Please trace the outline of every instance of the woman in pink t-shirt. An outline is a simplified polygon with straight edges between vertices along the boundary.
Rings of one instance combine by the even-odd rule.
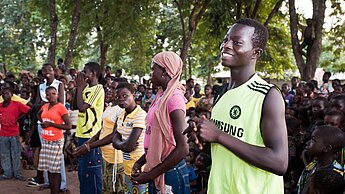
[[[148,112],[146,119],[146,132],[144,144],[145,154],[134,164],[131,178],[134,183],[141,184],[149,182],[149,193],[190,193],[187,167],[183,158],[188,154],[188,147],[186,138],[182,135],[182,131],[186,128],[185,117],[186,111],[185,107],[186,100],[184,97],[184,87],[178,82],[182,71],[183,63],[179,56],[175,53],[171,52],[162,52],[154,56],[152,63],[152,81],[153,87],[160,86],[162,89],[157,94]],[[144,172],[141,172],[141,167],[145,164]]]
[[[50,189],[52,194],[58,194],[60,189],[61,179],[61,159],[63,152],[64,138],[62,130],[69,130],[73,127],[69,119],[68,112],[64,105],[58,102],[58,94],[56,88],[50,85],[46,90],[46,97],[49,102],[43,105],[38,113],[38,118],[41,122],[42,130],[42,147],[40,153],[38,170],[43,171],[48,171],[49,182],[50,184]]]

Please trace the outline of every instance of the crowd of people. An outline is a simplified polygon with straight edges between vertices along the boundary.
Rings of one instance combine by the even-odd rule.
[[[264,50],[268,37],[267,29],[253,19],[241,19],[236,22],[227,33],[221,46],[221,59],[223,66],[231,68],[231,81],[220,84],[202,86],[191,79],[186,80],[185,85],[180,83],[183,62],[178,55],[172,52],[160,52],[153,57],[151,67],[151,79],[140,84],[136,81],[124,78],[120,69],[113,75],[111,67],[107,67],[102,77],[98,63],[92,62],[86,63],[81,71],[73,69],[66,70],[62,60],[58,60],[57,66],[45,63],[36,75],[26,72],[17,75],[8,73],[1,78],[0,101],[0,150],[1,156],[0,181],[14,178],[21,181],[28,181],[27,186],[36,187],[40,190],[50,189],[52,193],[69,193],[66,171],[78,171],[80,194],[105,193],[275,193],[344,193],[345,137],[345,89],[339,80],[328,81],[332,74],[325,72],[321,87],[314,80],[300,81],[298,77],[293,77],[290,84],[285,82],[280,88],[260,78],[255,72],[256,61]],[[37,176],[30,178],[21,176],[21,168],[37,170]]]

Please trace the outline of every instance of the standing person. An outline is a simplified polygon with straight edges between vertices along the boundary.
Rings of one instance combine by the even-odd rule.
[[[186,100],[184,97],[184,86],[179,81],[182,70],[183,63],[179,56],[173,52],[161,52],[154,56],[152,63],[152,82],[153,86],[160,86],[163,88],[157,94],[148,112],[146,119],[146,130],[144,148],[145,146],[145,153],[134,165],[131,178],[134,183],[145,183],[149,182],[149,193],[190,193],[188,170],[184,159],[189,152],[186,138],[181,134],[186,125],[185,119],[186,115]],[[145,164],[144,172],[141,172],[141,167]]]
[[[84,145],[87,149],[88,153],[78,158],[78,176],[80,184],[80,194],[93,194],[102,192],[102,156],[100,148],[91,149],[86,142],[100,131],[102,126],[102,115],[104,108],[104,101],[105,95],[102,84],[98,84],[98,78],[100,73],[100,65],[95,62],[90,62],[85,64],[83,72],[78,73],[76,80],[77,85],[76,96],[76,104],[79,111],[78,116],[76,132],[76,137],[78,137],[78,146]]]
[[[299,86],[300,81],[298,77],[295,76],[291,78],[291,87],[289,91],[289,93],[295,96],[297,94],[296,91],[296,90]]]
[[[191,96],[195,95],[194,94],[194,90],[195,84],[194,79],[190,78],[186,81],[186,91],[189,91]]]
[[[290,93],[289,94],[289,89],[290,89],[288,84],[287,83],[283,83],[285,84],[282,84],[281,89],[281,91],[283,95],[285,101],[287,105],[287,107],[291,107],[293,102],[294,95]]]
[[[49,102],[43,105],[38,113],[38,118],[41,122],[42,132],[42,147],[40,153],[38,170],[43,171],[48,171],[49,182],[51,194],[58,194],[60,190],[61,180],[61,166],[63,155],[64,136],[62,130],[70,130],[72,127],[68,115],[68,111],[63,104],[58,102],[58,95],[57,90],[54,86],[49,86],[46,90],[46,97]]]
[[[200,99],[196,106],[198,107],[196,108],[201,108],[203,110],[209,111],[211,112],[214,99],[213,97],[212,90],[212,86],[210,85],[205,85],[204,90],[204,92],[205,96]]]
[[[125,175],[125,180],[126,186],[125,193],[128,194],[135,193],[139,194],[143,194],[147,192],[147,188],[146,184],[134,184],[130,181],[130,177],[133,165],[144,153],[144,134],[143,130],[145,127],[145,121],[146,113],[140,106],[135,103],[135,89],[132,84],[126,83],[120,83],[117,87],[116,97],[118,104],[122,109],[121,113],[117,117],[117,122],[115,126],[115,133],[113,139],[113,144],[114,148],[122,151],[123,155],[123,163]]]
[[[58,102],[65,104],[65,95],[64,84],[60,81],[56,79],[55,80],[55,75],[54,66],[48,63],[42,65],[42,73],[44,78],[44,82],[40,84],[37,91],[37,95],[35,103],[35,108],[36,110],[40,110],[43,105],[47,103],[48,103],[48,99],[46,97],[46,89],[50,86],[51,86],[55,87],[58,93]],[[40,190],[47,189],[49,189],[49,187],[48,172],[46,170],[43,181],[43,172],[38,170],[37,175],[38,176],[28,179],[31,181],[26,185],[32,187],[36,186],[40,186]],[[62,155],[61,160],[61,184],[60,188],[62,192],[67,192],[67,184],[65,168],[64,158]],[[41,123],[42,122],[38,121],[37,129],[39,134],[39,137],[42,143],[42,128]],[[44,183],[42,186],[40,184]]]
[[[268,31],[264,26],[255,20],[251,19],[240,19],[235,22],[226,35],[221,46],[221,59],[222,65],[231,68],[231,80],[224,93],[217,96],[212,112],[211,121],[206,119],[194,119],[198,130],[200,140],[206,141],[211,143],[212,166],[209,179],[208,188],[208,193],[215,193],[248,194],[258,193],[263,194],[281,194],[284,192],[283,175],[287,169],[288,163],[288,151],[287,132],[284,113],[285,113],[284,102],[282,95],[277,88],[261,79],[255,72],[255,66],[256,62],[263,52],[268,38]],[[195,135],[194,131],[189,128],[184,132]]]
[[[111,105],[107,107],[103,113],[102,118],[102,129],[95,135],[89,140],[79,147],[74,151],[74,156],[79,156],[84,155],[88,153],[87,147],[91,149],[98,147],[100,147],[102,151],[102,157],[103,161],[102,166],[102,194],[110,194],[114,193],[120,194],[124,194],[124,188],[125,182],[122,152],[113,148],[112,143],[112,139],[115,133],[114,126],[116,121],[119,114],[124,110],[118,106],[115,100],[115,91],[106,92],[112,95],[112,101]],[[83,145],[88,144],[87,146]]]
[[[21,153],[20,149],[19,132],[19,127],[17,123],[18,118],[25,115],[30,109],[30,107],[19,102],[11,100],[13,93],[13,88],[5,87],[2,91],[4,101],[0,103],[0,147],[1,165],[4,171],[4,174],[0,176],[0,181],[3,180],[10,179],[14,175],[15,179],[25,181],[25,178],[21,175],[20,170],[20,159]]]
[[[322,82],[323,80],[323,82],[319,89],[320,91],[320,95],[327,98],[329,95],[329,93],[333,92],[333,90],[332,86],[329,82],[329,78],[331,77],[331,72],[325,72],[323,75]]]
[[[201,93],[200,95],[201,87],[199,83],[197,83],[195,84],[193,90],[194,88],[194,94],[192,96],[192,102],[193,100],[196,105],[197,105],[199,101],[202,97]]]

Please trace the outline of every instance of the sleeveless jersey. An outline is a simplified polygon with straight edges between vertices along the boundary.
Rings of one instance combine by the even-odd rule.
[[[47,82],[45,79],[44,83],[43,83],[39,85],[39,89],[40,93],[39,93],[42,100],[42,101],[47,102],[48,102],[48,99],[46,97],[46,91],[45,91],[47,87],[52,86],[55,87],[58,92],[60,92],[59,89],[59,84],[62,83],[62,82],[56,79],[54,79],[52,83],[48,86],[47,86]],[[65,105],[65,102],[61,102],[61,103]],[[65,96],[65,91],[63,91],[64,93]]]
[[[268,92],[273,86],[265,81],[256,74],[245,83],[238,87],[228,91],[216,101],[217,103],[213,106],[211,119],[219,129],[230,135],[248,144],[265,147],[261,133],[260,125],[263,103]],[[217,194],[284,194],[283,180],[283,177],[264,170],[247,163],[220,144],[215,143],[211,144],[212,165],[208,187],[208,193]]]

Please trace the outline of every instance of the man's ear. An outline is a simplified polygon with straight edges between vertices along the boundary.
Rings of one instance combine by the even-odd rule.
[[[253,52],[252,60],[253,59],[257,59],[262,55],[263,51],[261,48],[255,48]]]
[[[327,152],[331,152],[333,150],[333,146],[331,145],[327,145],[326,147],[325,145],[324,151]]]

